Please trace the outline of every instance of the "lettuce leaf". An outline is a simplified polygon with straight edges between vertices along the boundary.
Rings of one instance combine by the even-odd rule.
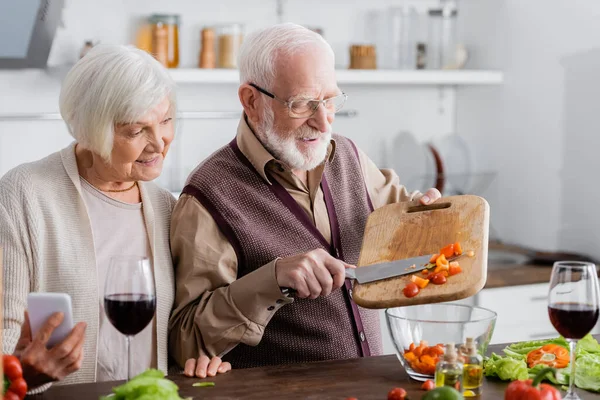
[[[513,352],[521,354],[526,356],[529,352],[548,344],[555,344],[569,349],[569,344],[563,337],[559,337],[559,338],[544,340],[531,341],[527,342],[522,342],[509,345],[506,349],[508,349]]]
[[[179,387],[173,382],[165,378],[164,372],[154,369],[148,369],[127,382],[119,386],[113,388],[113,395],[102,397],[101,400],[183,400],[178,394]]]
[[[484,366],[484,375],[491,377],[497,377],[502,380],[516,380],[518,379],[523,380],[528,379],[528,372],[527,365],[524,360],[521,360],[510,357],[502,357],[492,352],[492,356],[485,361]]]

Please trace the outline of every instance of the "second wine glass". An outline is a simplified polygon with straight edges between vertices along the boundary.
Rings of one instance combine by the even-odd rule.
[[[581,339],[593,329],[599,319],[599,294],[597,270],[595,264],[583,262],[555,262],[552,272],[548,302],[548,308],[550,320],[555,329],[570,343],[570,367],[569,388],[564,400],[576,400],[581,398],[575,393],[575,364],[577,340]]]
[[[128,360],[127,374],[128,380],[132,379],[132,362],[130,341],[132,337],[143,331],[154,317],[156,306],[155,287],[152,269],[148,258],[132,256],[118,256],[112,258],[106,278],[104,298],[104,306],[107,317],[113,326],[126,337]]]

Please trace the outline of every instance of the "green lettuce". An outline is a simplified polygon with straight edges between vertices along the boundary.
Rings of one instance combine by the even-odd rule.
[[[519,379],[523,380],[528,379],[528,370],[527,365],[524,360],[517,359],[510,357],[502,357],[492,352],[492,356],[485,361],[484,366],[484,374],[487,376],[494,376],[499,378],[502,380],[514,380]]]
[[[502,380],[522,380],[534,377],[545,365],[537,365],[532,368],[527,368],[526,359],[528,353],[547,344],[556,344],[569,349],[569,343],[562,337],[552,339],[524,342],[512,344],[503,349],[504,357],[493,353],[491,357],[487,358],[484,363],[484,372],[486,376],[496,377]],[[589,334],[577,342],[576,353],[575,385],[582,389],[600,392],[600,343]],[[570,365],[563,369],[557,369],[555,377],[549,374],[544,378],[554,384],[568,385],[570,377]]]
[[[108,396],[101,397],[101,400],[183,400],[178,393],[178,386],[173,382],[165,378],[164,372],[154,369],[149,369],[138,375],[129,381],[119,386],[113,388],[113,394]]]

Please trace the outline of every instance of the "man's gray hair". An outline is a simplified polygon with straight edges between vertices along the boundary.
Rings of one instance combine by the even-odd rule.
[[[321,35],[297,24],[289,23],[284,23],[256,31],[246,37],[241,47],[238,63],[240,72],[240,84],[253,83],[266,89],[272,85],[276,75],[276,66],[278,55],[289,55],[310,45],[320,45],[330,53],[334,64],[334,53],[330,45],[325,41]]]
[[[173,117],[175,117],[176,106],[175,85],[166,68],[148,53],[132,46],[112,45],[97,45],[73,66],[63,82],[59,98],[60,112],[72,136],[86,148],[100,155],[106,160],[110,160],[116,124],[125,124],[134,122],[158,105],[168,96]]]

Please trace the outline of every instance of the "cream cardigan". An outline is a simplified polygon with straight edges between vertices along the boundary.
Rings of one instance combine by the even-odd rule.
[[[0,179],[0,244],[4,252],[3,312],[2,349],[4,353],[12,353],[20,336],[20,327],[23,322],[28,292],[67,292],[72,298],[74,322],[85,321],[87,326],[84,348],[84,360],[80,370],[66,378],[61,384],[94,382],[96,378],[96,364],[99,321],[99,300],[102,295],[98,290],[94,241],[90,221],[82,193],[74,149],[75,142],[66,148],[43,159],[14,168]],[[175,200],[169,192],[152,183],[140,182],[144,218],[152,251],[157,297],[156,327],[157,337],[157,361],[159,369],[168,373],[168,322],[174,299],[174,276],[169,241],[170,219]]]

